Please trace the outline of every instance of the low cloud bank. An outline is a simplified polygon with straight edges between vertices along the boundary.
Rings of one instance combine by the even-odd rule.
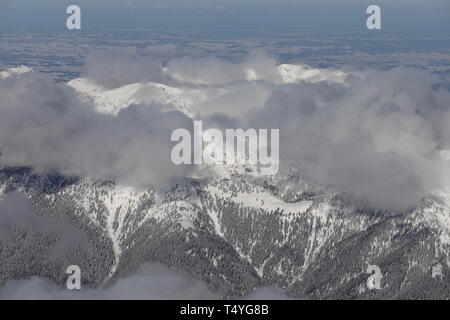
[[[50,236],[56,236],[58,239],[50,251],[49,259],[62,258],[72,251],[81,246],[86,246],[88,242],[86,235],[73,227],[57,220],[48,217],[35,215],[32,210],[29,200],[22,194],[18,192],[13,192],[5,195],[4,199],[0,203],[0,242],[8,242],[11,235],[15,229]]]
[[[4,286],[0,288],[0,299],[6,299],[10,300],[21,299],[31,300],[64,299],[87,299],[91,300],[102,299],[122,300],[133,299],[152,299],[161,300],[165,299],[176,300],[199,300],[222,299],[222,295],[209,289],[207,285],[203,282],[194,278],[186,272],[174,270],[159,264],[145,264],[140,267],[138,271],[131,275],[120,279],[110,286],[102,289],[91,289],[71,290],[55,286],[52,282],[38,277],[34,277],[24,280],[10,280],[6,282]],[[243,299],[274,300],[292,299],[276,289],[268,287],[256,288],[255,292],[241,298]]]

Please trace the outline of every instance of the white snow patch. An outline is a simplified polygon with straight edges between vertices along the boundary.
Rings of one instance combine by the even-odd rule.
[[[0,185],[0,200],[2,200],[5,193],[6,186],[4,185]]]
[[[442,279],[443,275],[442,270],[442,265],[439,263],[432,267],[432,278],[434,279],[438,277]]]
[[[224,238],[224,234],[221,229],[221,226],[219,220],[219,215],[217,211],[213,209],[209,210],[209,216],[210,216],[213,223],[214,229],[217,235],[218,235],[222,238]]]
[[[258,190],[253,190],[249,192],[239,192],[233,195],[230,191],[226,191],[214,186],[210,186],[206,189],[211,195],[229,199],[236,203],[238,203],[245,207],[260,209],[267,211],[273,211],[277,210],[283,211],[284,214],[292,213],[299,214],[306,212],[307,209],[311,207],[313,201],[302,201],[294,203],[287,203],[273,196],[262,188],[256,187],[254,188]]]
[[[187,115],[191,117],[190,110],[191,106],[197,101],[202,99],[202,95],[194,90],[192,91],[187,91],[180,88],[174,88],[166,85],[151,82],[145,83],[133,83],[109,90],[107,90],[94,82],[86,78],[78,78],[68,82],[68,85],[72,87],[82,95],[92,99],[97,112],[102,113],[116,115],[123,109],[133,104],[149,104],[153,103],[162,104],[169,104],[174,106]]]
[[[21,65],[21,66],[10,68],[5,71],[1,71],[0,74],[0,79],[4,79],[3,80],[9,77],[16,77],[23,74],[33,71],[33,68],[26,66]]]
[[[281,64],[278,68],[279,73],[285,83],[294,83],[302,81],[313,83],[323,81],[340,83],[344,83],[347,73],[339,70],[331,69],[318,69],[310,67],[305,65],[301,65]]]
[[[440,230],[440,239],[441,243],[446,245],[450,245],[450,200],[449,193],[440,191],[435,193],[443,202],[445,204],[442,206],[436,203],[428,207],[423,210],[424,217],[429,221],[436,224]]]

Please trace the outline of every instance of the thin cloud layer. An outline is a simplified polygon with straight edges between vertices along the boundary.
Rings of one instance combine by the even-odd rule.
[[[138,52],[135,48],[125,48],[112,51],[94,51],[86,56],[84,68],[85,72],[88,78],[102,85],[107,88],[116,88],[127,84],[141,82],[148,82],[150,81],[159,82],[163,81],[164,77],[162,70],[162,64],[163,60],[144,56]],[[170,47],[166,49],[171,50]]]

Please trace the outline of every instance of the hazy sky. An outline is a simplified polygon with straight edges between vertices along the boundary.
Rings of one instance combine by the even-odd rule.
[[[32,25],[41,24],[64,28],[66,19],[65,8],[71,4],[79,4],[82,10],[83,27],[87,30],[102,25],[157,27],[180,27],[211,28],[215,27],[287,29],[298,31],[337,32],[358,32],[365,31],[366,9],[369,4],[379,4],[382,10],[382,29],[387,32],[418,33],[450,33],[450,1],[444,0],[419,1],[415,0],[380,0],[376,1],[358,0],[343,0],[339,1],[323,0],[160,0],[53,0],[34,1],[30,0],[0,0],[0,28],[16,25],[26,28]]]

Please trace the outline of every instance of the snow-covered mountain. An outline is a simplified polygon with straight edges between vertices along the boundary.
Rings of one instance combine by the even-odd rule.
[[[68,82],[68,85],[72,87],[86,98],[93,100],[96,110],[101,113],[116,114],[122,109],[132,104],[151,103],[168,104],[176,107],[183,112],[190,116],[199,111],[196,106],[211,103],[220,97],[224,97],[230,94],[230,92],[240,90],[240,86],[231,84],[227,86],[218,88],[212,85],[196,85],[195,80],[185,79],[183,83],[177,83],[177,87],[172,87],[168,85],[153,82],[128,84],[117,88],[107,89],[87,78],[78,78]],[[347,75],[347,74],[339,70],[317,69],[312,68],[305,65],[293,65],[283,64],[278,66],[277,71],[279,79],[274,80],[283,83],[294,83],[302,81],[313,83],[323,81],[342,83]],[[247,74],[244,80],[250,82],[264,81],[264,78],[258,78],[251,70],[247,70]],[[177,75],[172,75],[169,71],[165,70],[168,76],[176,79]]]
[[[3,168],[0,172],[0,199],[17,190],[27,196],[36,215],[47,216],[74,226],[86,234],[89,242],[59,259],[46,259],[47,252],[63,235],[38,235],[16,228],[9,242],[0,242],[0,280],[38,275],[63,283],[67,264],[76,264],[82,267],[84,283],[94,287],[102,286],[130,273],[144,262],[158,262],[187,271],[206,282],[215,290],[230,298],[250,293],[257,287],[267,285],[277,287],[294,297],[324,298],[450,298],[450,201],[446,192],[436,193],[436,197],[424,199],[417,208],[401,213],[374,209],[353,200],[350,195],[330,192],[307,179],[294,169],[281,171],[276,176],[266,177],[237,166],[219,166],[205,169],[183,182],[169,187],[138,189],[109,181],[62,177],[56,173],[39,175],[26,168]],[[199,111],[196,106],[208,103],[236,88],[232,85],[215,89],[186,84],[175,87],[152,82],[131,84],[108,90],[85,77],[68,82],[83,98],[91,101],[98,112],[114,115],[131,104],[170,104],[192,118]],[[278,69],[281,81],[288,83],[300,81],[323,81],[342,82],[346,75],[342,71],[313,69],[306,66],[280,65]],[[381,290],[369,290],[366,285],[368,264],[378,264],[383,274]]]

